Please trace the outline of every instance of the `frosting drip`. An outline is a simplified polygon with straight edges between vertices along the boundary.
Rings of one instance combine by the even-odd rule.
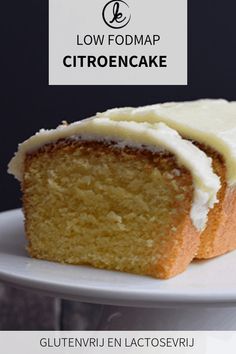
[[[21,181],[24,173],[24,159],[26,154],[34,151],[46,144],[55,142],[61,139],[69,138],[75,139],[79,137],[92,140],[102,140],[115,141],[120,148],[125,145],[136,146],[142,147],[142,145],[152,150],[164,149],[175,155],[179,164],[187,168],[192,173],[194,188],[194,196],[190,216],[195,227],[199,230],[203,230],[206,225],[209,208],[212,208],[217,201],[217,193],[220,188],[220,180],[213,172],[211,164],[211,160],[204,152],[199,149],[189,141],[183,139],[175,130],[170,128],[165,123],[147,122],[143,122],[139,123],[127,118],[128,112],[132,109],[124,109],[126,113],[126,119],[118,119],[117,113],[116,109],[111,115],[112,119],[107,111],[104,115],[109,117],[95,117],[68,125],[62,125],[53,130],[41,130],[23,143],[19,145],[18,151],[9,164],[9,172]]]
[[[228,183],[231,187],[236,184],[236,102],[231,102],[221,99],[204,99],[195,101],[172,103],[157,104],[138,108],[128,108],[112,109],[97,115],[99,117],[109,117],[109,119],[117,121],[127,121],[146,122],[153,124],[159,122],[163,122],[180,133],[185,138],[195,140],[213,148],[223,156],[227,167],[227,177]]]

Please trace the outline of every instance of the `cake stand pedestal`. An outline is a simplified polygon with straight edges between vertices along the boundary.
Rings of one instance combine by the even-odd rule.
[[[177,331],[224,330],[236,330],[236,307],[221,306],[217,307],[200,306],[196,305],[166,308],[165,307],[157,308],[149,308],[129,307],[79,303],[72,301],[63,300],[61,319],[62,326],[64,330],[150,330]]]

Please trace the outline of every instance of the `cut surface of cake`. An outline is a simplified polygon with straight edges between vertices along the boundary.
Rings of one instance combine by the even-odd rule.
[[[205,153],[191,142],[182,138],[177,132],[163,123],[115,121],[106,117],[96,117],[60,127],[54,130],[41,131],[20,145],[18,151],[9,166],[9,172],[13,174],[21,181],[25,219],[25,225],[29,251],[32,257],[72,264],[87,264],[95,267],[149,275],[159,278],[169,278],[185,270],[198,251],[200,244],[200,233],[206,231],[209,210],[214,211],[217,204],[217,194],[220,190],[220,179],[213,171],[212,160]]]
[[[127,121],[146,122],[153,124],[159,122],[163,122],[180,133],[185,139],[189,139],[209,156],[213,159],[213,166],[215,173],[221,178],[221,188],[218,194],[219,203],[215,205],[214,209],[209,212],[207,228],[201,234],[201,242],[196,258],[211,258],[223,254],[236,248],[236,172],[236,102],[231,102],[221,99],[205,99],[201,100],[185,102],[157,104],[138,108],[125,108],[108,110],[107,112],[97,114],[98,117],[109,117],[109,119],[116,121]]]

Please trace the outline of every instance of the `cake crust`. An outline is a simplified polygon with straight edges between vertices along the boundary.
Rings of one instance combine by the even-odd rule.
[[[236,225],[236,189],[228,185],[227,180],[227,172],[224,158],[214,150],[201,144],[196,144],[212,158],[214,171],[221,178],[221,188],[218,193],[218,198],[219,202],[215,205],[213,209],[209,211],[207,227],[201,234],[201,240],[198,252],[196,258],[199,259],[207,259],[222,255],[235,249],[236,247],[236,235],[235,231]]]

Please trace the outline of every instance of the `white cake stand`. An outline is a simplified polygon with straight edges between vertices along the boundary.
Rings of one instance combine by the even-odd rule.
[[[89,267],[64,265],[29,258],[25,249],[25,242],[22,212],[18,209],[0,213],[0,280],[16,286],[71,300],[102,305],[102,311],[99,329],[120,330],[124,329],[137,330],[236,330],[236,252],[232,252],[224,256],[208,261],[192,263],[186,272],[172,279],[163,281],[143,276],[139,276],[117,272],[94,269]]]

